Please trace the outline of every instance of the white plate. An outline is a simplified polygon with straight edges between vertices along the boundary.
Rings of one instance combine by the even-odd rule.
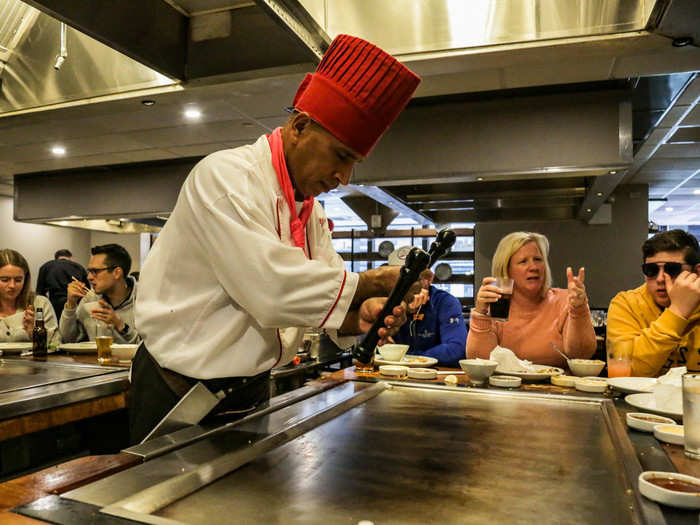
[[[15,354],[19,354],[23,352],[32,350],[32,346],[33,346],[31,342],[5,342],[0,344],[0,349],[4,355],[8,355]]]
[[[379,372],[383,375],[387,376],[406,377],[409,368],[405,366],[388,365],[384,365],[379,367]]]
[[[517,376],[525,380],[542,380],[550,378],[552,376],[564,374],[564,370],[560,368],[543,365],[529,365],[534,368],[534,371],[525,372],[504,370],[497,368],[495,371],[496,374]],[[540,370],[553,370],[549,372],[537,372]]]
[[[683,425],[671,424],[656,424],[653,432],[656,439],[668,443],[679,445],[684,445],[684,433]]]
[[[395,365],[413,367],[423,367],[423,368],[432,366],[438,363],[437,359],[432,357],[411,355],[407,355],[400,361],[390,361],[382,359],[379,357],[375,358],[374,363],[378,365]]]
[[[77,354],[93,353],[97,352],[96,342],[92,341],[83,341],[85,342],[71,343],[64,343],[59,345],[57,349]]]
[[[617,390],[626,393],[647,393],[652,391],[652,387],[657,383],[657,378],[639,377],[616,377],[607,379],[608,385]]]
[[[682,419],[682,406],[670,410],[657,408],[654,396],[652,393],[637,393],[628,395],[625,397],[625,401],[630,405],[636,408],[650,412],[670,417]]]
[[[652,478],[667,478],[674,479],[691,483],[700,487],[700,479],[690,476],[673,472],[651,471],[645,471],[640,474],[638,480],[638,485],[640,493],[648,498],[663,504],[684,508],[700,508],[700,492],[680,492],[660,487],[647,481]]]
[[[653,432],[656,425],[663,424],[670,424],[672,425],[676,423],[673,419],[667,418],[662,416],[645,413],[630,412],[626,414],[626,421],[628,426],[637,430],[648,432]],[[646,418],[658,418],[658,421],[651,419]]]

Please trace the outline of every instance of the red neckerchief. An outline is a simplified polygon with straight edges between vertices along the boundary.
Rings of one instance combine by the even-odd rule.
[[[283,142],[281,134],[281,128],[277,127],[270,135],[266,136],[271,149],[271,158],[273,166],[277,175],[278,182],[288,205],[290,213],[290,225],[291,233],[294,244],[305,252],[305,245],[306,235],[305,228],[311,214],[313,208],[314,198],[310,197],[304,199],[300,215],[297,215],[294,194],[294,190],[287,168],[283,150]]]

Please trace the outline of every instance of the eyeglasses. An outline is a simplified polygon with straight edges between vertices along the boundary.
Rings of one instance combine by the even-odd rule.
[[[116,268],[116,266],[107,266],[109,267],[99,268],[88,268],[86,269],[88,274],[96,276],[97,275],[101,272],[107,270],[111,271],[112,270]]]
[[[646,277],[653,278],[657,276],[662,267],[664,272],[672,278],[676,278],[683,270],[683,263],[677,262],[655,262],[651,263],[646,263],[642,264],[642,271]]]

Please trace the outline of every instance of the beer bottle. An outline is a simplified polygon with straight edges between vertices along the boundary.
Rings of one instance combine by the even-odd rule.
[[[32,351],[34,357],[45,357],[47,354],[47,333],[44,323],[43,308],[36,308],[34,327],[32,337],[32,344],[33,342]]]

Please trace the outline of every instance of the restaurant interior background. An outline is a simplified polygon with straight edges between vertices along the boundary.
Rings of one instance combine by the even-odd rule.
[[[363,37],[388,50],[424,78],[414,98],[368,159],[357,166],[351,185],[319,196],[336,227],[336,245],[351,269],[360,270],[385,263],[379,244],[427,243],[431,235],[423,229],[453,225],[463,233],[450,259],[451,275],[438,283],[469,304],[477,281],[489,273],[490,258],[500,237],[513,230],[537,230],[550,237],[555,285],[565,284],[564,267],[585,266],[592,307],[605,308],[614,293],[641,283],[639,246],[651,230],[679,226],[695,233],[700,226],[700,10],[696,0],[456,0],[378,2],[371,0],[151,0],[144,2],[90,4],[89,8],[56,0],[2,0],[0,12],[0,246],[16,248],[27,257],[34,273],[59,248],[69,248],[80,263],[87,264],[90,246],[116,241],[128,249],[138,270],[158,229],[165,223],[186,174],[202,155],[248,143],[284,122],[287,108],[305,72],[312,70],[333,36],[343,32]]]

